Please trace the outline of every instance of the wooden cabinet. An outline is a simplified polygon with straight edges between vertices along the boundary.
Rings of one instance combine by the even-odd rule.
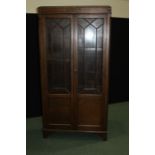
[[[43,116],[43,133],[46,138],[49,132],[56,131],[66,131],[91,132],[100,133],[105,141],[107,136],[107,109],[108,87],[108,75],[109,53],[110,18],[111,10],[109,6],[82,6],[78,7],[38,7],[39,17],[40,50],[40,62],[41,74],[42,94]]]

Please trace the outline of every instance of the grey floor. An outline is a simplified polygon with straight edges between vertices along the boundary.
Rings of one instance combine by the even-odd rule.
[[[109,132],[108,137],[108,141],[103,141],[97,134],[77,133],[52,133],[47,139],[43,139],[41,130],[42,126],[41,117],[31,118],[27,119],[27,155],[128,155],[129,153],[129,130],[128,132],[129,126],[129,106],[128,102],[121,102],[123,103],[110,104],[109,107],[108,128]]]

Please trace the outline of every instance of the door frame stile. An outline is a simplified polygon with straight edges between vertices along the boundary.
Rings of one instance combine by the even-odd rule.
[[[47,72],[46,55],[46,39],[45,35],[46,37],[45,22],[45,17],[43,15],[39,15],[39,37],[40,53],[39,51],[40,55],[40,67],[41,83],[41,89],[42,99],[41,97],[42,101],[42,109],[43,115],[42,120],[43,124],[43,128],[46,128],[47,126],[47,114],[48,104],[47,106],[48,102],[48,87],[47,85],[48,81],[47,76]]]
[[[103,56],[103,93],[104,99],[103,99],[104,104],[102,105],[104,105],[103,109],[104,109],[103,121],[102,124],[104,124],[103,129],[105,131],[107,131],[107,128],[108,124],[107,126],[108,119],[107,121],[108,113],[108,99],[109,83],[109,59],[110,53],[109,55],[110,50],[109,52],[110,44],[110,14],[107,14],[105,18],[104,17],[105,21],[104,28],[104,33],[103,37],[104,35],[103,43],[104,47]]]
[[[75,26],[74,21],[74,17],[75,16],[71,15],[71,108],[72,106],[71,110],[72,108],[71,112],[72,110],[71,114],[72,114],[71,118],[72,122],[72,127],[74,131],[76,129],[76,125],[75,118],[76,120],[75,113],[75,98],[74,100],[75,96],[74,98],[75,94],[75,85],[74,87],[75,80],[74,69],[74,65],[75,61],[74,63],[75,55],[74,57],[75,53],[74,55],[75,46],[74,35],[75,31],[74,24]]]
[[[77,19],[76,15],[73,15],[73,26],[74,24],[73,28],[74,32],[73,30],[73,62],[74,60],[73,69],[73,73],[74,77],[73,82],[73,90],[74,102],[73,100],[74,106],[74,129],[77,130],[78,128],[78,76],[77,78],[78,74],[78,60],[77,49],[78,51],[77,47],[78,49],[77,43],[78,45],[77,40],[78,42],[77,35]]]

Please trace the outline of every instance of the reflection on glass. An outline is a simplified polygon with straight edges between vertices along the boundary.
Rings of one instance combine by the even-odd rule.
[[[95,48],[96,46],[96,29],[90,25],[91,26],[88,26],[85,30],[85,35],[84,33],[85,37],[85,48]]]
[[[101,93],[102,91],[102,64],[103,40],[103,19],[79,19],[78,24],[78,74],[78,90],[80,93],[84,93],[85,91],[91,93]]]
[[[92,41],[92,40],[95,36],[93,31],[90,29],[86,29],[85,34],[85,39],[88,41]]]

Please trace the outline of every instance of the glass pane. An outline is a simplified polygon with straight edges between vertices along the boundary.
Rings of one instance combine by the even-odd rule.
[[[71,60],[70,62],[71,56],[71,28],[70,19],[54,19],[48,18],[50,19],[46,19],[46,38],[47,42],[46,49],[47,63],[48,83],[48,87],[49,91],[69,92],[70,92],[71,88]]]
[[[104,20],[103,19],[83,18],[79,18],[78,21],[78,91],[81,92],[88,91],[91,93],[101,93],[102,89],[102,67],[103,61],[102,63],[103,57],[103,24]]]

